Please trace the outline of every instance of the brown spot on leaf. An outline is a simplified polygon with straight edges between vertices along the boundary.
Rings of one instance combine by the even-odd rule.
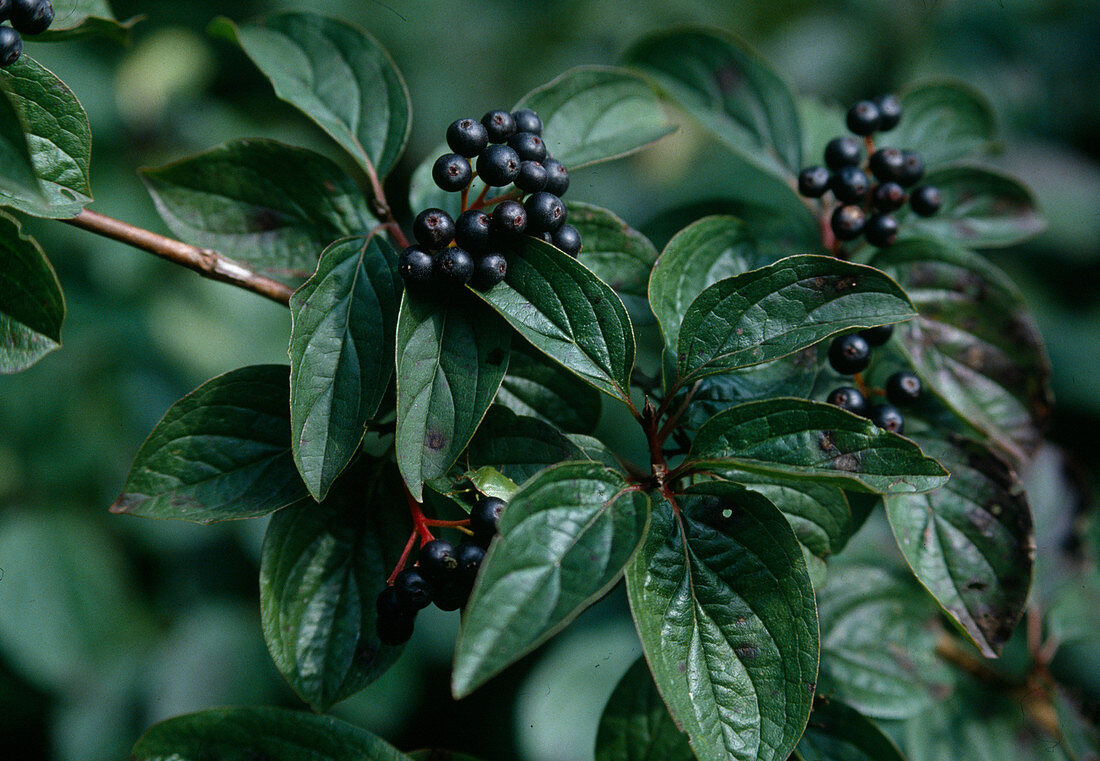
[[[819,446],[822,451],[828,453],[835,451],[836,447],[833,432],[826,430],[827,431],[822,431],[819,437]]]
[[[428,448],[434,451],[440,451],[444,449],[445,445],[445,437],[439,432],[433,432],[428,433],[425,441]]]
[[[686,661],[680,661],[677,663],[677,667],[680,673],[685,673],[687,669]]]
[[[972,591],[983,591],[987,589],[989,585],[984,582],[975,580],[967,583],[965,588]]]
[[[853,275],[841,278],[836,284],[835,288],[836,292],[841,293],[847,290],[857,287],[859,283],[859,278]]]
[[[497,348],[490,351],[486,358],[486,363],[493,366],[499,366],[504,361],[505,353],[502,349]]]
[[[758,657],[760,652],[759,647],[752,645],[742,645],[735,648],[735,652],[739,659],[744,660],[752,660]]]
[[[729,62],[715,71],[715,80],[720,92],[724,95],[728,95],[743,86],[745,79],[744,74],[740,67],[734,62]]]
[[[860,459],[858,454],[854,453],[845,453],[836,458],[833,462],[835,469],[853,473],[858,472],[860,467]]]
[[[282,213],[274,209],[263,207],[257,207],[248,214],[247,226],[250,231],[261,232],[271,231],[279,228],[281,224],[283,217]]]

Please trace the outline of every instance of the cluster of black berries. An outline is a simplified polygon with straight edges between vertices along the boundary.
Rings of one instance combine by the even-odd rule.
[[[54,20],[54,9],[50,0],[0,0],[0,23],[10,20],[12,26],[0,25],[0,68],[5,68],[15,63],[23,52],[23,43],[21,35],[38,35],[46,31]]]
[[[848,386],[837,388],[829,394],[826,401],[856,414],[868,417],[877,427],[900,434],[904,432],[904,419],[898,408],[915,405],[922,396],[922,383],[914,373],[901,371],[893,374],[887,379],[885,393],[888,403],[869,405],[865,395],[857,388]],[[890,339],[894,329],[892,325],[886,325],[838,337],[832,341],[829,351],[829,361],[834,370],[843,375],[854,375],[863,371],[870,363],[872,347],[880,346]]]
[[[412,635],[417,613],[432,603],[443,611],[452,611],[464,606],[467,601],[488,546],[496,532],[500,516],[506,505],[505,501],[491,497],[483,497],[476,504],[470,513],[470,526],[474,533],[472,540],[464,540],[456,546],[446,540],[434,539],[423,544],[420,549],[416,565],[402,570],[394,578],[393,584],[385,589],[377,599],[377,629],[380,640],[385,644],[396,645],[406,642]]]
[[[401,252],[398,269],[409,288],[423,287],[432,283],[459,286],[467,283],[485,292],[503,280],[507,271],[506,253],[515,248],[524,234],[539,237],[575,258],[582,247],[578,229],[565,223],[568,214],[561,198],[569,187],[569,175],[563,164],[549,156],[542,138],[543,122],[532,109],[520,109],[513,113],[499,110],[488,111],[479,122],[469,117],[452,122],[445,135],[452,152],[439,157],[433,167],[433,180],[443,191],[463,193],[462,211],[457,220],[437,207],[419,212],[412,228],[417,243]],[[485,202],[484,194],[467,207],[469,188],[475,174],[470,160],[476,158],[476,175],[490,188],[515,185],[516,190]]]
[[[887,247],[896,241],[899,225],[893,213],[907,203],[915,214],[926,217],[936,214],[942,206],[942,193],[931,184],[914,187],[924,175],[924,161],[918,153],[891,147],[883,147],[873,151],[864,166],[861,142],[857,137],[841,136],[829,141],[824,153],[826,167],[814,166],[803,169],[798,178],[799,192],[805,197],[820,198],[830,191],[837,204],[832,212],[830,224],[833,233],[839,241],[853,241],[862,234],[872,246]],[[869,137],[874,133],[889,131],[900,122],[902,111],[900,100],[892,94],[872,100],[860,101],[847,112],[847,126],[855,135],[867,138],[868,148],[873,147]],[[877,183],[872,184],[868,171]]]

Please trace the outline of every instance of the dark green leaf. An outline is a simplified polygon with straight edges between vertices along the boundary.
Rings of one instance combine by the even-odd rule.
[[[208,761],[215,758],[221,761],[254,761],[259,758],[268,761],[410,761],[408,757],[377,737],[353,725],[334,718],[280,708],[259,707],[213,709],[169,719],[153,726],[135,745],[131,757],[133,761]]]
[[[894,277],[906,291],[919,311],[919,318],[899,327],[899,335],[915,369],[952,409],[1008,451],[1028,452],[1037,444],[1050,412],[1049,366],[1040,335],[1020,295],[1008,277],[980,257],[965,250],[930,241],[908,241],[879,252],[870,262]]]
[[[498,538],[491,545],[467,607],[456,650],[452,687],[455,697],[463,697],[556,633],[611,588],[643,537],[649,516],[648,499],[640,492],[625,493],[626,483],[619,473],[593,462],[566,462],[549,469],[527,482],[509,503],[501,519]]]
[[[803,761],[906,761],[904,757],[894,742],[877,726],[854,709],[836,700],[816,700],[806,731],[797,748],[798,757]]]
[[[819,618],[821,629],[821,671],[819,692],[834,695],[865,714],[881,719],[905,719],[921,712],[951,692],[951,672],[936,656],[936,645],[943,632],[937,621],[937,607],[912,579],[877,566],[841,564],[831,570],[828,584],[818,591]]]
[[[624,306],[612,289],[575,260],[545,242],[527,237],[521,251],[510,257],[506,281],[479,295],[497,311],[536,348],[604,393],[625,400],[629,398],[629,384],[635,356],[635,341],[632,327]]]
[[[927,457],[910,440],[878,428],[868,420],[829,404],[791,398],[778,398],[740,404],[715,416],[700,429],[694,440],[689,458],[695,468],[725,468],[825,482],[844,488],[887,494],[929,491],[944,484],[949,474],[934,460]]]
[[[478,303],[459,294],[440,303],[437,299],[416,296],[406,291],[400,309],[397,330],[397,425],[395,442],[397,461],[410,492],[419,500],[424,481],[445,474],[470,441],[494,397],[508,366],[510,333],[506,325]]]
[[[86,36],[98,36],[107,37],[121,43],[129,42],[131,35],[131,29],[141,17],[122,22],[116,20],[106,0],[53,0],[55,15],[54,21],[46,32],[34,38],[37,41],[60,41]]]
[[[552,426],[538,418],[516,415],[509,409],[495,404],[489,411],[470,444],[466,458],[471,466],[492,465],[514,482],[521,483],[545,468],[562,461],[579,459],[583,456],[578,447]]]
[[[1033,565],[1034,537],[1030,508],[1017,474],[1003,461],[982,444],[953,436],[948,441],[931,437],[917,437],[922,447],[950,470],[952,479],[942,488],[923,495],[888,495],[885,501],[888,515],[897,543],[917,577],[987,658],[996,656],[1012,634],[1025,609]]]
[[[110,510],[117,513],[128,513],[145,517],[189,520],[201,523],[260,516],[310,498],[308,492],[295,467],[292,454],[289,414],[289,368],[280,364],[244,367],[214,378],[172,405],[140,449],[120,496]]]
[[[405,84],[391,57],[374,38],[362,30],[345,22],[309,13],[282,13],[266,17],[253,24],[238,26],[223,17],[211,24],[211,32],[238,44],[272,83],[278,97],[296,107],[328,133],[364,170],[385,176],[395,165],[405,145],[411,124],[411,101]]]
[[[0,211],[0,375],[19,372],[33,365],[45,355],[60,346],[62,325],[66,311],[61,287],[53,268],[35,239],[23,234],[20,221]]]
[[[335,240],[365,232],[375,224],[354,181],[336,164],[317,153],[268,140],[247,139],[234,141],[164,167],[144,171],[144,179],[163,219],[177,236],[193,244],[211,248],[260,268],[268,275],[288,279],[303,279],[315,270],[320,252]]]
[[[76,216],[91,199],[89,172],[91,145],[91,132],[86,113],[74,94],[59,78],[25,54],[13,65],[0,71],[0,79],[20,116],[25,129],[34,171],[40,182],[41,193],[30,195],[10,195],[0,192],[0,206],[9,206],[30,215],[51,218],[66,218]]]
[[[591,164],[628,155],[652,143],[673,131],[653,89],[647,81],[633,72],[611,67],[584,66],[572,69],[526,95],[516,106],[534,109],[542,118],[544,125],[543,135],[550,154],[572,171]]]
[[[786,258],[768,266],[725,279],[707,288],[691,304],[685,313],[678,340],[678,367],[681,378],[687,380],[773,360],[811,346],[834,335],[860,328],[900,322],[915,316],[914,308],[900,287],[885,274],[874,269],[825,256],[801,255]]]
[[[382,645],[376,633],[376,601],[412,529],[405,510],[397,509],[403,501],[403,489],[396,475],[362,462],[335,486],[323,504],[304,504],[281,511],[273,517],[265,535],[260,568],[260,596],[265,640],[277,667],[297,694],[314,709],[322,712],[366,686],[389,668],[401,653],[401,648]]]
[[[596,740],[595,761],[694,761],[694,756],[685,734],[677,727],[654,684],[644,657],[638,660],[622,678],[608,702],[601,719]]]
[[[818,654],[818,634],[815,603],[801,550],[783,515],[762,496],[728,483],[712,482],[696,485],[679,499],[679,513],[665,500],[656,505],[646,541],[626,570],[627,591],[643,649],[661,694],[679,726],[686,731],[699,761],[786,761],[806,725],[815,688]]]
[[[315,499],[322,499],[331,484],[349,462],[363,436],[366,423],[377,411],[392,378],[398,305],[401,286],[396,270],[396,255],[383,237],[375,236],[339,241],[322,253],[317,272],[290,300],[292,327],[290,345],[291,373],[290,409],[295,463]]]
[[[637,66],[654,76],[670,98],[729,148],[752,163],[774,173],[792,175],[801,170],[801,132],[798,114],[790,88],[768,65],[741,40],[716,30],[700,29],[683,29],[661,32],[636,43],[626,52],[625,60],[630,65]]]
[[[11,196],[20,196],[38,199],[42,198],[42,192],[30,153],[24,126],[19,113],[3,83],[7,82],[7,77],[0,76],[0,198]]]
[[[1063,748],[1074,761],[1096,761],[1100,756],[1100,728],[1083,715],[1083,705],[1064,687],[1060,685],[1055,688],[1053,699],[1054,707],[1058,721],[1058,727],[1062,737]]]
[[[1045,623],[1050,637],[1061,643],[1066,643],[1094,639],[1100,630],[1100,572],[1094,567],[1082,577],[1077,575],[1062,588],[1054,597],[1047,612]]]
[[[561,372],[559,367],[545,359],[525,342],[514,342],[508,370],[495,401],[518,414],[541,418],[566,432],[591,433],[595,428],[601,412],[601,398],[598,391],[569,374]]]
[[[903,116],[898,126],[883,139],[891,145],[918,152],[929,167],[951,162],[987,148],[992,140],[996,130],[992,108],[983,95],[967,84],[957,81],[933,81],[918,85],[902,95]]]

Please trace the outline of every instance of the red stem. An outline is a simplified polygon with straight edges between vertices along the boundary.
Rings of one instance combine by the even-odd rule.
[[[396,577],[404,568],[415,544],[418,535],[415,529],[410,535],[399,560],[387,580],[387,586],[392,585]]]

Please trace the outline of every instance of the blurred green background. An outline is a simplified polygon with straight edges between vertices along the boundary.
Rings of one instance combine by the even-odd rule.
[[[333,153],[313,128],[280,102],[240,52],[203,34],[209,20],[220,13],[241,20],[277,9],[310,9],[342,17],[368,28],[392,52],[412,91],[415,125],[405,158],[387,184],[392,202],[402,208],[411,170],[439,143],[450,120],[510,105],[531,88],[580,63],[614,63],[628,42],[647,31],[685,23],[719,26],[751,40],[802,92],[845,103],[927,76],[957,76],[980,88],[996,104],[1004,150],[992,160],[1032,185],[1050,222],[1048,232],[1024,247],[989,253],[1024,289],[1050,348],[1059,405],[1050,436],[1071,455],[1065,462],[1053,454],[1033,481],[1043,486],[1039,546],[1060,558],[1080,550],[1073,523],[1095,489],[1100,449],[1100,137],[1100,4],[1092,0],[651,0],[431,2],[418,1],[113,0],[117,17],[146,14],[126,49],[102,40],[27,45],[27,51],[67,82],[86,106],[94,131],[93,209],[164,232],[136,172],[240,136],[266,136]],[[263,520],[204,528],[107,514],[141,441],[171,402],[215,374],[250,363],[286,362],[287,310],[58,223],[31,221],[60,275],[69,306],[62,349],[22,375],[0,378],[0,730],[5,758],[95,761],[124,758],[136,737],[152,722],[191,710],[236,703],[297,704],[266,655],[259,622],[256,573]],[[461,704],[448,699],[448,674],[456,615],[424,614],[409,651],[391,673],[334,711],[406,748],[441,745],[496,759],[566,760],[589,759],[600,710],[619,677],[640,653],[621,594],[615,593],[550,644]],[[722,177],[695,180],[692,168],[713,162],[718,147],[685,129],[654,150],[574,177],[570,197],[605,205],[641,229],[674,199],[720,196]]]

